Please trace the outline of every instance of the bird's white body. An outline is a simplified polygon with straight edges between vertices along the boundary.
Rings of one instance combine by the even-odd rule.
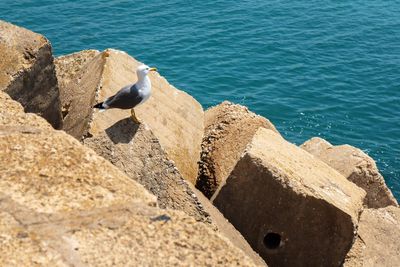
[[[151,81],[147,75],[146,75],[143,77],[139,77],[139,74],[138,76],[138,80],[136,84],[136,86],[138,89],[139,93],[143,98],[143,99],[138,105],[142,104],[148,100],[151,95],[151,87],[152,89]]]

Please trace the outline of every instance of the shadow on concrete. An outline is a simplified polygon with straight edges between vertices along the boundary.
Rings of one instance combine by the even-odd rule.
[[[128,117],[117,122],[105,130],[105,131],[108,136],[112,141],[114,144],[123,143],[129,143],[134,137],[138,130],[140,126],[139,124],[134,123],[130,117]]]

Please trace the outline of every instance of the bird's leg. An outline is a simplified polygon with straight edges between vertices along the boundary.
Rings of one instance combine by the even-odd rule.
[[[137,118],[135,114],[135,112],[133,108],[131,110],[131,117],[134,122],[138,124],[140,124],[140,122]]]

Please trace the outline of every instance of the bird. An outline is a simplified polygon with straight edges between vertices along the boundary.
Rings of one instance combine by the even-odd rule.
[[[148,65],[140,65],[136,71],[138,79],[136,83],[127,85],[122,88],[114,95],[107,98],[102,102],[95,105],[92,107],[103,111],[114,108],[121,109],[131,109],[131,118],[135,123],[140,124],[140,122],[137,118],[135,113],[134,108],[148,100],[151,94],[151,83],[150,79],[147,75],[152,71],[157,71],[157,68],[146,66]]]

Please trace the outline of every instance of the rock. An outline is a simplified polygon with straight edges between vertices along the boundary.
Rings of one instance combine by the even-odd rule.
[[[196,196],[199,202],[204,209],[209,215],[213,224],[217,225],[218,232],[231,241],[233,245],[242,250],[247,256],[253,260],[253,262],[259,266],[267,266],[264,260],[260,256],[259,254],[255,252],[249,244],[244,238],[241,234],[221,213],[201,192],[196,189],[193,185],[189,184],[190,188],[192,189]]]
[[[300,146],[300,147],[313,155],[315,155],[321,153],[321,151],[323,151],[332,147],[332,145],[324,139],[316,137],[314,137],[312,138],[301,145]]]
[[[197,175],[197,161],[199,160],[201,139],[203,134],[203,111],[201,105],[189,95],[173,87],[162,77],[158,73],[153,73],[149,75],[153,85],[152,95],[146,103],[135,110],[139,119],[149,127],[169,156],[175,163],[182,175],[189,181],[194,183]],[[93,114],[91,107],[96,101],[102,101],[107,97],[114,94],[122,87],[128,84],[136,82],[136,68],[140,63],[122,51],[108,49],[96,56],[77,74],[75,80],[70,82],[67,90],[73,92],[81,90],[85,93],[78,95],[80,99],[72,100],[70,111],[66,117],[64,130],[79,139],[83,136],[95,136],[123,119],[130,117],[130,111],[113,109],[106,112]]]
[[[98,54],[90,60],[92,53],[81,52],[66,56],[57,59],[57,66],[60,84],[61,84],[60,88],[62,99],[64,117],[63,126],[63,130],[77,139],[80,140],[88,133],[93,114],[93,110],[92,106],[96,103],[96,97],[102,85],[103,80],[102,77],[106,63],[106,59],[104,54]],[[70,66],[78,72],[68,70]],[[85,60],[81,60],[83,57]],[[81,61],[82,65],[79,64]]]
[[[256,266],[242,251],[231,244],[228,240],[205,225],[196,221],[182,212],[169,210],[162,210],[156,207],[155,197],[149,193],[140,185],[126,176],[113,165],[62,131],[56,131],[34,114],[24,114],[20,105],[13,101],[5,94],[0,91],[0,191],[0,266],[83,266],[115,265],[122,266],[159,266],[174,265],[185,266],[189,265],[208,266],[222,265],[231,266]],[[12,119],[31,115],[37,118],[32,124],[23,125],[18,121]],[[20,126],[24,126],[31,131],[21,130]]]
[[[244,251],[253,261],[259,265],[265,265],[265,262],[252,249],[242,236],[202,194],[201,192],[197,191],[191,183],[186,182],[166,153],[158,140],[150,129],[146,129],[145,125],[136,125],[129,117],[116,123],[104,132],[92,137],[84,139],[84,144],[90,147],[94,150],[101,156],[108,160],[121,170],[128,176],[142,185],[156,196],[159,207],[183,211],[194,218],[211,226],[211,228],[218,231],[232,242],[236,246]]]
[[[161,210],[136,203],[123,206],[95,209],[89,212],[85,211],[64,212],[51,215],[45,214],[37,214],[17,206],[10,211],[2,211],[0,219],[0,243],[1,247],[0,266],[152,266],[255,266],[253,262],[225,239],[201,223],[197,223],[182,212]],[[2,208],[7,208],[2,200]]]
[[[398,206],[397,202],[391,192],[386,185],[384,179],[380,173],[374,160],[358,148],[348,145],[333,146],[325,140],[320,138],[314,137],[300,146],[302,148],[320,159],[343,175],[350,181],[362,188],[367,192],[366,198],[364,200],[364,205],[369,208],[378,208],[390,205]]]
[[[78,76],[82,71],[85,66],[96,56],[100,53],[98,50],[84,50],[79,52],[71,54],[65,56],[61,56],[55,59],[55,63],[58,83],[60,90],[60,97],[61,105],[62,109],[63,119],[68,115],[71,105],[76,104],[76,94],[82,94],[83,92],[81,87],[73,86],[69,87],[69,83],[77,79],[83,78]],[[76,106],[72,106],[72,109],[76,110],[80,107]]]
[[[104,131],[84,140],[84,144],[93,149],[96,153],[109,161],[121,170],[132,179],[140,183],[148,190],[157,196],[158,204],[161,208],[167,208],[181,210],[192,216],[197,220],[209,223],[212,223],[207,212],[198,204],[197,198],[192,196],[193,192],[185,181],[173,162],[169,158],[151,129],[142,124],[138,125],[133,122],[129,117],[116,122]]]
[[[43,247],[40,246],[34,236],[30,237],[30,233],[27,232],[25,227],[12,215],[7,211],[0,211],[0,246],[1,244],[0,263],[3,266],[33,266],[37,265],[46,266],[62,266],[62,261],[57,259],[57,253],[52,250],[48,250],[45,254],[43,251]],[[3,205],[3,199],[1,199],[1,205]]]
[[[400,211],[399,207],[389,206],[385,208],[375,209],[365,209],[361,215],[360,218],[357,238],[346,258],[344,266],[347,267],[355,267],[362,266],[366,267],[371,266],[398,266],[400,262]]]
[[[278,132],[273,124],[268,120],[249,111],[246,107],[226,101],[218,105],[209,109],[205,113],[205,131],[202,146],[201,158],[199,164],[199,171],[196,186],[210,199],[220,184],[224,182],[243,152],[246,146],[254,135],[258,128],[263,127]]]
[[[13,99],[21,103],[26,112],[36,113],[46,119],[55,128],[60,128],[62,124],[59,93],[53,60],[51,44],[46,38],[41,35],[0,20],[0,91],[3,91],[10,95]]]
[[[253,248],[264,258],[268,265],[275,266],[340,266],[352,244],[357,227],[358,215],[362,209],[362,204],[365,192],[324,163],[305,151],[286,141],[278,134],[270,130],[260,128],[228,177],[225,184],[221,186],[214,195],[213,203],[222,213],[242,234]]]
[[[48,124],[46,120],[41,117],[35,115],[31,113],[24,113],[22,105],[16,101],[12,100],[10,96],[3,92],[0,92],[0,102],[2,106],[0,108],[0,130],[4,132],[7,127],[7,131],[18,131],[27,133],[32,132],[38,131],[37,128],[39,127],[43,129],[51,129],[52,127]]]

